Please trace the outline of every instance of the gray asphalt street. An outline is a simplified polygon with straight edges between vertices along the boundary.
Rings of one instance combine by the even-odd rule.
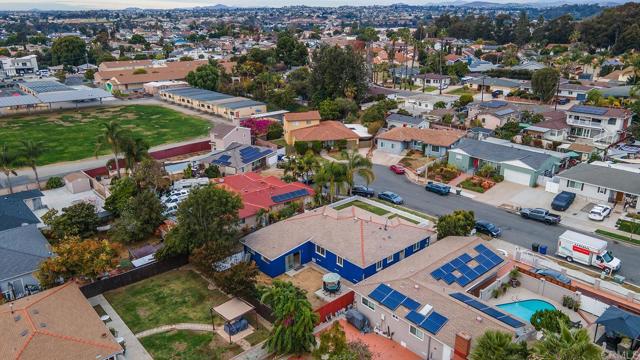
[[[561,225],[555,226],[550,226],[531,220],[526,220],[517,215],[511,214],[501,209],[461,196],[453,195],[441,196],[425,191],[423,187],[414,184],[407,180],[405,176],[395,174],[384,166],[374,165],[375,181],[370,185],[376,192],[389,190],[397,193],[405,200],[405,206],[433,215],[438,216],[450,213],[458,209],[473,210],[476,218],[489,221],[499,226],[503,229],[502,239],[520,246],[530,248],[531,244],[535,242],[548,246],[548,253],[555,253],[558,236],[568,228]],[[640,283],[640,267],[635,266],[640,261],[640,248],[631,245],[621,244],[608,240],[610,249],[616,257],[620,258],[623,264],[619,273],[634,283]],[[584,233],[591,236],[595,234]],[[570,229],[576,231],[580,229]]]

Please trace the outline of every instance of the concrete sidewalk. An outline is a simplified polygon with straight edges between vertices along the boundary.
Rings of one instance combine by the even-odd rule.
[[[124,337],[126,349],[124,358],[134,360],[154,360],[142,345],[118,314],[104,297],[103,295],[98,295],[88,299],[89,303],[93,306],[100,305],[111,319],[111,321],[105,324],[107,327],[115,329],[117,332],[117,337]]]

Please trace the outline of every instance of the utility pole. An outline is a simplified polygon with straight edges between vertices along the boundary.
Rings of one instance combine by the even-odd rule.
[[[485,75],[483,75],[482,78],[481,95],[481,102],[483,102],[484,91],[485,85]]]
[[[555,96],[555,103],[554,110],[557,110],[558,101],[559,89],[560,81],[561,77],[560,73],[558,73],[558,77],[557,82]]]

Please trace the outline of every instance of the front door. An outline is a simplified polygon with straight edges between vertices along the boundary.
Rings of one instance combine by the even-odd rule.
[[[301,264],[301,256],[300,252],[296,252],[286,256],[285,260],[285,264],[286,268],[285,271],[287,271],[298,268]]]

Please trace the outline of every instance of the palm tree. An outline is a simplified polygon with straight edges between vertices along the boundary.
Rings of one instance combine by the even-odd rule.
[[[488,330],[483,335],[478,338],[475,346],[471,354],[471,360],[526,360],[528,353],[526,342],[521,345],[517,344],[512,341],[512,335],[501,331]]]
[[[601,348],[591,342],[587,330],[585,329],[570,330],[564,323],[560,323],[560,333],[555,333],[544,330],[544,338],[533,346],[533,352],[541,360],[602,360],[602,354]]]
[[[399,39],[398,35],[395,31],[389,30],[387,34],[388,39],[392,41],[392,44],[391,51],[388,55],[388,59],[391,65],[392,69],[392,79],[393,87],[395,90],[395,70],[396,68],[395,63],[396,47],[396,43]]]
[[[20,156],[28,166],[30,166],[34,173],[38,189],[41,189],[39,177],[37,170],[37,162],[40,157],[46,152],[45,143],[40,141],[26,140],[21,140],[22,148],[20,151]]]
[[[312,151],[308,151],[299,161],[299,167],[302,173],[304,180],[309,180],[312,173],[316,172],[319,166],[319,161],[315,155]]]
[[[404,56],[403,60],[405,64],[404,65],[404,74],[405,76],[403,80],[405,81],[408,76],[408,63],[407,59],[408,53],[408,48],[411,37],[411,33],[409,28],[402,28],[398,30],[398,33],[404,44]],[[405,88],[406,90],[406,86],[405,84]]]
[[[95,155],[97,157],[99,152],[103,146],[110,146],[113,154],[118,177],[120,177],[120,169],[118,161],[118,154],[120,153],[123,140],[125,136],[125,130],[121,128],[119,124],[114,121],[110,121],[109,123],[103,123],[103,132],[97,138],[96,144]]]
[[[273,285],[263,290],[261,298],[261,302],[268,305],[272,308],[275,319],[274,325],[266,342],[266,348],[271,352],[279,354],[301,354],[309,351],[316,345],[316,340],[313,334],[314,326],[318,320],[318,316],[307,299],[304,291],[296,287],[290,282],[286,282],[274,280]]]
[[[345,164],[332,161],[328,161],[322,165],[316,174],[315,177],[316,186],[318,187],[317,192],[321,194],[323,185],[327,184],[329,188],[329,194],[330,202],[333,202],[334,196],[343,186],[346,176],[346,168]]]
[[[148,154],[149,145],[144,139],[140,138],[134,138],[126,137],[121,140],[121,149],[124,155],[126,161],[126,165],[127,169],[132,170],[135,164],[145,158]]]
[[[6,144],[3,144],[0,148],[0,171],[3,172],[6,177],[10,192],[13,194],[13,190],[10,178],[11,175],[17,176],[15,169],[15,165],[17,158],[16,154],[10,150]]]
[[[343,150],[342,154],[346,161],[345,163],[346,167],[345,181],[348,187],[348,193],[351,194],[351,190],[354,184],[354,178],[356,174],[363,178],[368,185],[375,179],[375,175],[372,169],[372,162],[355,151],[349,151]]]

